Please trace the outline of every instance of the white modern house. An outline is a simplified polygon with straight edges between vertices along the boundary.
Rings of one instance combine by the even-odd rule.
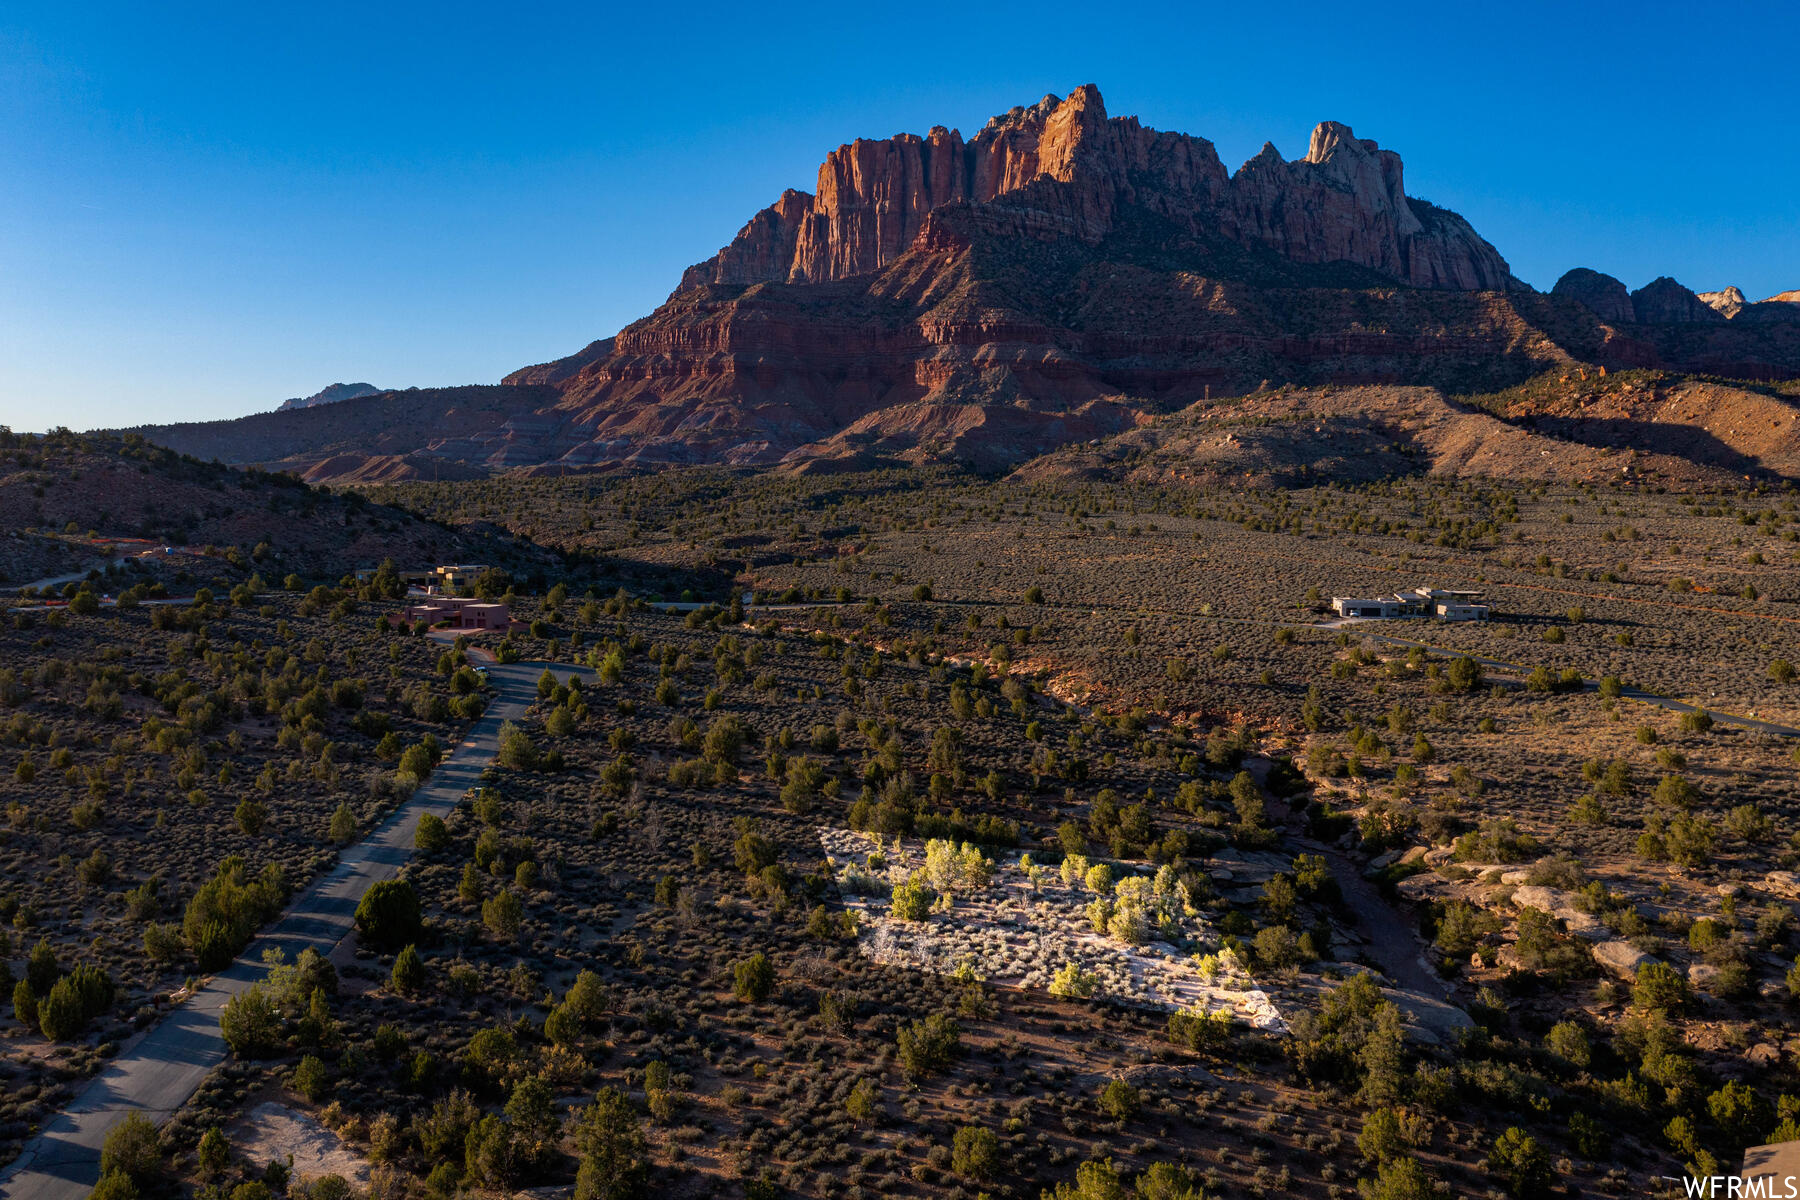
[[[1331,599],[1332,610],[1341,617],[1388,619],[1424,617],[1448,621],[1487,620],[1491,615],[1491,607],[1481,602],[1482,592],[1421,586],[1391,594],[1371,597],[1335,596]]]

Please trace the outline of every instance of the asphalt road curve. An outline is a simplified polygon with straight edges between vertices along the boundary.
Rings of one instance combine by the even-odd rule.
[[[286,912],[254,940],[235,962],[132,1042],[31,1140],[0,1176],[2,1200],[82,1200],[98,1180],[100,1151],[107,1132],[133,1110],[160,1124],[180,1108],[228,1053],[218,1023],[226,1000],[266,976],[263,951],[279,947],[290,961],[306,947],[327,954],[351,932],[354,911],[369,886],[393,876],[412,853],[416,824],[424,813],[448,813],[496,757],[501,723],[520,717],[536,698],[536,684],[547,666],[560,679],[575,675],[590,679],[592,672],[565,664],[484,664],[498,693],[482,717],[412,797],[364,839],[343,850],[336,866],[295,898]]]

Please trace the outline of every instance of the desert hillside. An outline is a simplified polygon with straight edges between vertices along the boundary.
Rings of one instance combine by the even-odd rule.
[[[21,579],[72,569],[96,555],[63,545],[49,546],[38,535],[97,535],[100,541],[127,538],[180,547],[214,547],[252,555],[262,574],[329,572],[334,576],[356,566],[372,566],[387,558],[409,565],[468,560],[553,561],[551,556],[505,535],[496,537],[478,530],[457,531],[352,493],[334,494],[287,475],[237,469],[185,457],[136,437],[60,434],[42,438],[9,434],[0,445],[0,526],[14,532],[11,574]]]
[[[1497,394],[1457,398],[1431,388],[1395,386],[1288,388],[1195,405],[1122,433],[1046,455],[1017,470],[1025,480],[1100,478],[1207,486],[1292,487],[1325,482],[1360,483],[1413,474],[1567,483],[1637,483],[1687,487],[1732,487],[1751,481],[1792,478],[1800,468],[1800,409],[1792,396],[1645,372],[1610,377],[1578,370]]]

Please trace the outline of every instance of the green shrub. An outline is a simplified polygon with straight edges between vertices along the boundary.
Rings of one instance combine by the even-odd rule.
[[[482,904],[483,923],[495,938],[508,941],[516,939],[524,917],[523,905],[510,889],[504,887],[497,893]]]
[[[1398,1157],[1381,1162],[1374,1178],[1360,1181],[1357,1189],[1362,1200],[1436,1200],[1437,1194],[1424,1170],[1416,1158]]]
[[[45,1037],[54,1041],[72,1040],[83,1032],[92,1019],[111,1007],[115,991],[112,981],[105,971],[95,966],[84,964],[55,982],[48,995],[38,1006],[38,1024]]]
[[[1483,670],[1478,660],[1468,656],[1460,656],[1449,663],[1445,673],[1445,677],[1450,688],[1457,692],[1466,693],[1472,692],[1480,686],[1483,678]]]
[[[1050,995],[1062,998],[1086,999],[1094,994],[1099,981],[1096,973],[1084,971],[1075,961],[1069,961],[1054,974],[1049,986]]]
[[[254,881],[248,878],[245,860],[235,855],[224,860],[212,879],[203,884],[188,905],[183,917],[182,932],[204,971],[222,970],[250,939],[256,929],[279,913],[286,899],[286,889],[280,867],[271,863]]]
[[[449,844],[450,836],[447,826],[441,817],[429,812],[420,816],[415,832],[415,848],[420,852],[426,854],[434,854],[442,850]]]
[[[907,1074],[915,1078],[926,1076],[947,1066],[960,1050],[960,1029],[952,1019],[940,1013],[935,1013],[922,1020],[916,1020],[900,1028],[897,1037],[897,1048],[902,1065]]]
[[[1652,961],[1644,964],[1636,971],[1632,988],[1632,1006],[1649,1011],[1664,1012],[1678,1011],[1686,1006],[1690,996],[1688,983],[1678,970],[1667,963]]]
[[[1075,1181],[1059,1183],[1053,1191],[1043,1193],[1046,1200],[1128,1200],[1127,1179],[1119,1173],[1109,1157],[1104,1160],[1088,1160],[1077,1167]]]
[[[1562,1021],[1553,1026],[1546,1036],[1546,1047],[1554,1054],[1576,1068],[1586,1069],[1592,1061],[1592,1048],[1585,1030],[1574,1021]]]
[[[539,752],[530,738],[519,726],[509,721],[503,724],[499,733],[499,747],[497,761],[503,766],[519,770],[536,770],[540,764]]]
[[[67,1041],[80,1033],[84,1026],[80,1002],[68,979],[64,978],[54,984],[49,994],[38,1006],[37,1017],[40,1030],[46,1038],[52,1041]]]
[[[635,1200],[643,1194],[648,1172],[647,1143],[632,1107],[622,1092],[610,1087],[601,1090],[590,1105],[572,1123],[580,1163],[576,1177],[575,1200]]]
[[[750,1002],[763,1000],[772,992],[776,977],[772,963],[765,953],[758,951],[747,958],[733,963],[734,993],[739,1000]]]
[[[155,1125],[140,1112],[131,1112],[106,1134],[101,1152],[100,1167],[102,1177],[117,1173],[138,1181],[149,1179],[163,1168],[163,1160]]]
[[[199,1141],[197,1149],[197,1160],[202,1173],[208,1176],[216,1176],[225,1170],[229,1164],[230,1146],[221,1129],[215,1126],[208,1129]]]
[[[1001,1161],[1001,1147],[998,1137],[991,1131],[979,1125],[966,1125],[957,1129],[953,1137],[951,1169],[958,1174],[977,1180],[993,1179],[999,1172]]]
[[[138,1200],[139,1192],[135,1182],[126,1174],[117,1171],[103,1175],[88,1196],[88,1200]]]
[[[1231,1034],[1232,1020],[1229,1012],[1221,1010],[1205,1013],[1176,1011],[1170,1014],[1167,1026],[1167,1036],[1170,1042],[1192,1050],[1215,1049],[1224,1044]]]
[[[873,1079],[866,1076],[859,1079],[845,1099],[845,1113],[858,1125],[866,1124],[874,1120],[880,1113],[880,1089]]]
[[[251,1059],[269,1056],[279,1049],[281,1041],[281,1019],[272,1000],[258,984],[251,987],[228,1000],[221,1012],[220,1021],[221,1032],[231,1050],[240,1058]]]
[[[418,942],[423,929],[422,908],[417,894],[410,882],[403,880],[385,880],[376,883],[365,893],[356,910],[354,920],[360,936],[368,944],[381,949],[391,949]]]
[[[322,1060],[314,1054],[304,1055],[293,1071],[292,1080],[293,1087],[310,1101],[318,1102],[325,1094],[329,1080],[327,1070]]]
[[[397,991],[410,994],[418,991],[425,985],[426,971],[422,958],[415,945],[409,944],[398,953],[390,975],[390,984]]]
[[[12,997],[15,1019],[21,1024],[30,1029],[38,1029],[40,1002],[28,979],[19,979],[13,988]]]
[[[257,799],[247,797],[239,802],[234,811],[234,820],[241,832],[247,836],[254,837],[260,835],[266,824],[269,814],[267,807]]]
[[[1486,1160],[1488,1172],[1503,1183],[1510,1195],[1520,1200],[1528,1200],[1548,1194],[1553,1178],[1549,1156],[1535,1140],[1517,1127],[1510,1127],[1497,1139]]]
[[[1267,970],[1278,971],[1296,965],[1303,957],[1299,941],[1292,929],[1285,925],[1270,925],[1258,931],[1253,943],[1253,954],[1258,965]]]
[[[1103,1090],[1099,1098],[1099,1106],[1102,1112],[1114,1120],[1125,1121],[1136,1115],[1142,1105],[1139,1090],[1122,1079],[1112,1079]]]
[[[1363,1127],[1357,1138],[1358,1150],[1365,1161],[1379,1164],[1404,1155],[1411,1149],[1412,1142],[1402,1116],[1391,1108],[1380,1108],[1370,1113],[1364,1120]]]
[[[47,939],[39,939],[27,960],[27,980],[36,994],[41,997],[47,994],[61,973],[52,948]]]
[[[931,908],[937,897],[935,892],[921,880],[915,877],[895,887],[890,898],[890,915],[898,920],[913,922],[925,920],[929,916]]]

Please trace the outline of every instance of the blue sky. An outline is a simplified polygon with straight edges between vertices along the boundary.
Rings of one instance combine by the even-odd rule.
[[[1793,150],[1793,47],[1800,42],[1800,5],[1302,5],[645,5],[82,5],[14,0],[0,14],[0,424],[87,427],[240,415],[342,379],[399,387],[493,381],[514,367],[564,354],[641,316],[786,185],[811,189],[819,159],[839,142],[947,124],[971,134],[991,114],[1093,81],[1113,114],[1212,138],[1232,169],[1267,141],[1297,157],[1317,120],[1339,119],[1405,156],[1409,191],[1461,212],[1538,288],[1577,264],[1614,273],[1634,288],[1665,272],[1700,290],[1736,283],[1754,298],[1800,286],[1800,155]]]

